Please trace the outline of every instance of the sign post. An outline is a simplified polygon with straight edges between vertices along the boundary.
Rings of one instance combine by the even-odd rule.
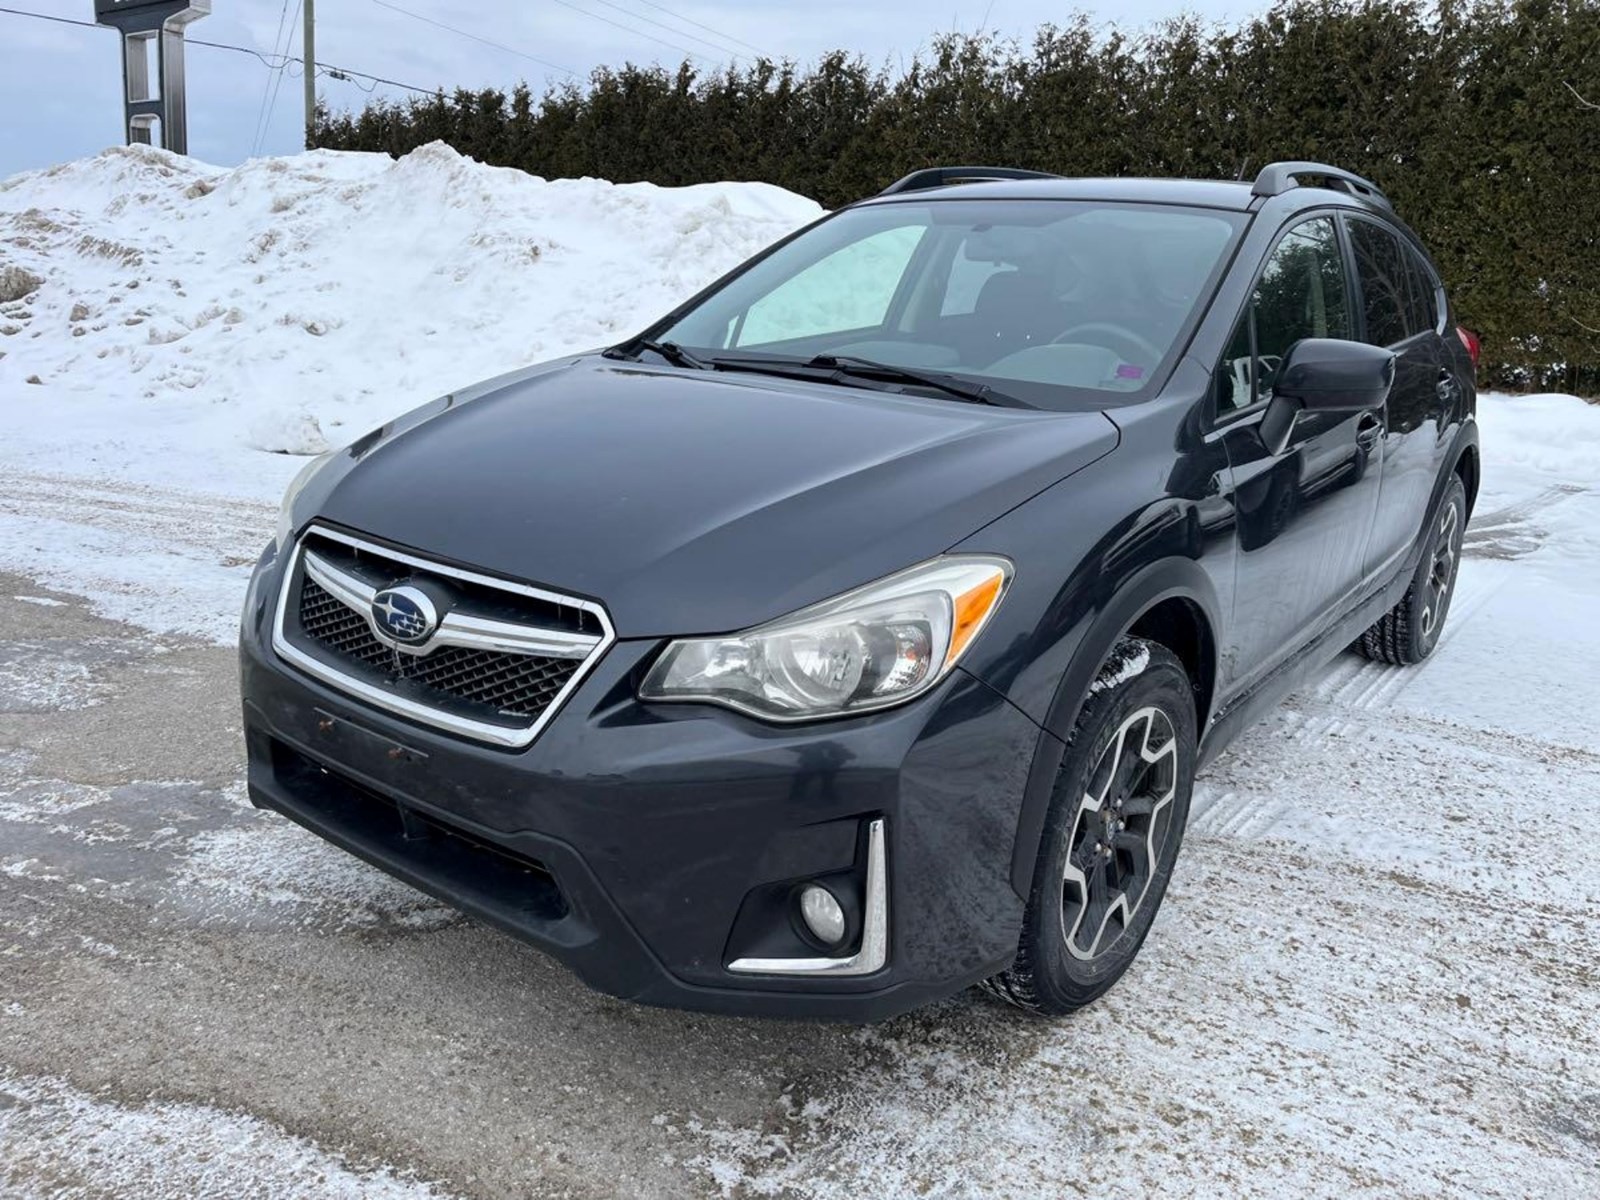
[[[118,29],[123,35],[125,126],[128,143],[153,144],[153,131],[159,134],[159,145],[180,155],[187,153],[186,114],[184,82],[184,27],[211,12],[211,0],[94,0],[97,23]]]

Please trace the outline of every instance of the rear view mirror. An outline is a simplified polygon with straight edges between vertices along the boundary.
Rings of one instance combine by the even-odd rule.
[[[1395,376],[1395,356],[1387,349],[1340,339],[1305,338],[1292,344],[1283,356],[1282,363],[1272,382],[1273,396],[1259,427],[1263,443],[1273,455],[1283,452],[1298,414],[1303,411],[1355,413],[1377,408],[1386,401]]]

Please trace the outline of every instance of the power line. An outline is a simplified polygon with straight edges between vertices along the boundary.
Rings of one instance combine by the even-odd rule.
[[[101,28],[96,23],[29,11],[0,7],[0,12],[29,17],[58,23],[82,26],[89,28]]]
[[[377,5],[436,27],[535,63],[570,76],[577,74],[569,69],[495,41],[445,23],[389,2],[389,0],[371,0]]]
[[[426,96],[434,96],[439,89],[421,87],[362,71],[318,60],[314,65],[333,78],[352,76]],[[205,41],[193,38],[185,38],[189,44],[253,55],[270,68],[274,66],[258,51],[245,47],[229,44]],[[288,56],[281,56],[287,62],[293,59]]]
[[[421,87],[371,73],[320,61],[314,64],[331,77],[353,81],[358,78],[421,95],[434,96],[440,89]],[[270,57],[252,48],[191,37],[185,37],[186,44],[252,55],[271,71],[282,71],[290,56],[275,50]],[[568,0],[553,0],[557,4],[631,34],[644,37],[685,54],[690,58],[703,60],[704,56],[682,46],[584,9]],[[384,6],[479,41],[570,75],[576,75],[571,70],[477,36],[401,9],[385,0],[373,0]],[[105,28],[93,22],[1,6],[1,13],[93,29]]]
[[[251,150],[252,156],[256,153],[262,141],[268,95],[274,77],[269,73],[264,82],[262,97],[258,106],[258,116]],[[287,18],[288,0],[283,0],[280,10],[280,21],[274,36],[273,49],[274,56],[279,52],[279,44],[283,37],[284,28]]]
[[[697,53],[683,46],[669,41],[580,7],[569,0],[553,0],[557,4],[631,34],[643,37],[676,50],[693,59],[704,59],[703,55]]]
[[[319,76],[325,76],[348,83],[367,94],[372,94],[377,86],[376,82],[370,82],[364,87],[358,79],[334,68],[323,68],[317,72]]]
[[[772,57],[757,47],[743,40],[721,32],[714,27],[685,16],[651,0],[635,0],[650,8],[667,14],[680,22],[695,26],[716,34],[722,39],[744,47],[764,57]]]
[[[427,96],[434,96],[439,89],[421,87],[355,69],[319,61],[314,65],[333,78],[353,77]],[[270,70],[281,70],[290,59],[287,55],[274,53],[270,58],[256,49],[232,44],[209,41],[185,36],[186,44],[246,54],[256,58]],[[32,18],[98,30],[106,27],[92,22],[0,6],[0,13]]]
[[[642,21],[678,36],[684,37],[709,47],[720,54],[730,54],[737,56],[738,51],[732,51],[727,47],[686,31],[675,28],[666,24],[623,7],[609,0],[592,0],[592,2],[622,13],[637,20]]]
[[[296,0],[294,14],[290,19],[286,37],[283,44],[284,65],[279,68],[275,79],[271,80],[271,92],[262,126],[259,144],[252,149],[252,154],[256,153],[265,143],[273,113],[289,60],[289,53],[293,44],[294,28],[299,19],[303,0]],[[278,53],[275,40],[274,53]]]

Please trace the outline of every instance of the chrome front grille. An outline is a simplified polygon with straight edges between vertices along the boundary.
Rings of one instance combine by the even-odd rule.
[[[284,658],[330,685],[407,718],[501,746],[520,747],[529,744],[614,639],[605,611],[594,603],[434,563],[335,531],[313,527],[301,538],[285,576],[274,628],[274,645]],[[402,645],[384,635],[372,613],[376,593],[401,581],[429,587],[448,598],[436,632],[420,646]]]
[[[399,652],[377,639],[367,620],[307,575],[303,580],[300,598],[300,627],[305,636],[384,675],[390,683],[404,678],[439,694],[442,705],[454,699],[512,716],[536,718],[550,705],[580,665],[578,660],[446,645],[423,657]]]

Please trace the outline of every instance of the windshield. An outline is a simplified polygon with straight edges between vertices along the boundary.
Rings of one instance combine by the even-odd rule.
[[[872,205],[843,211],[773,252],[653,335],[710,362],[733,356],[808,360],[820,355],[847,357],[967,378],[1043,406],[1116,402],[1148,393],[1201,307],[1244,215],[1214,210],[1103,202],[950,200]]]

